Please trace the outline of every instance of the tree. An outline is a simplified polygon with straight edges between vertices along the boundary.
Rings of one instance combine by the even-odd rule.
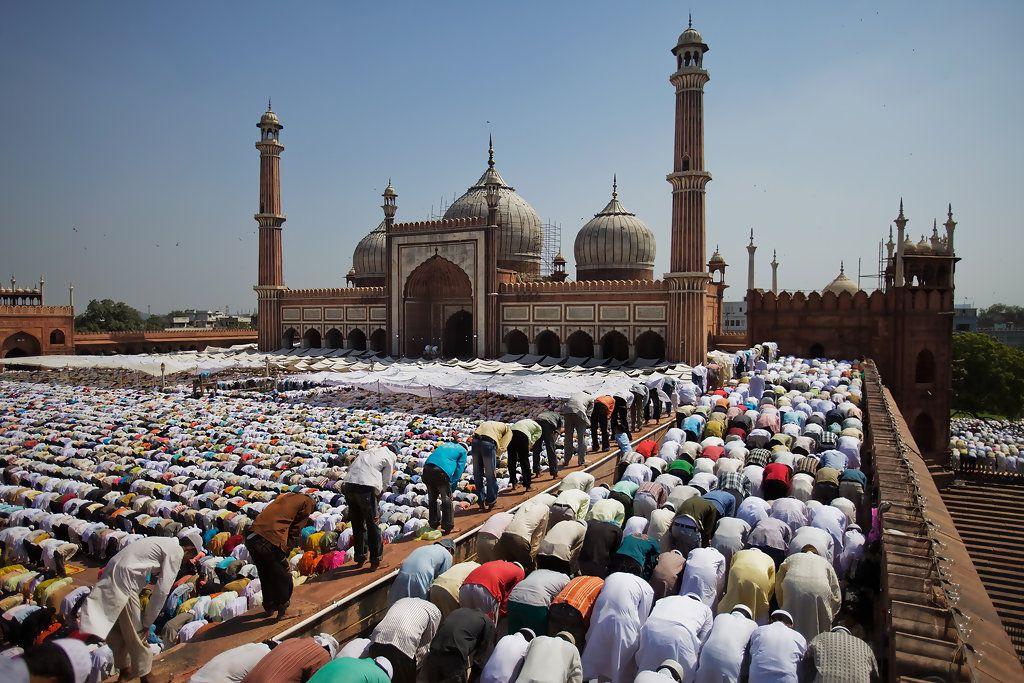
[[[146,331],[159,331],[164,329],[168,326],[168,322],[166,316],[154,315],[150,315],[145,321],[144,326]]]
[[[1024,307],[1008,305],[997,303],[979,311],[979,327],[984,328],[991,328],[998,324],[1012,323],[1018,326],[1024,326]]]
[[[94,300],[90,301],[84,313],[75,319],[75,326],[77,332],[105,332],[138,331],[143,329],[144,325],[142,318],[139,312],[125,303],[105,299],[100,301]]]
[[[953,335],[953,362],[952,366],[953,386],[953,410],[976,416],[983,414],[1001,415],[1016,419],[1024,415],[1024,351],[1008,346],[984,334],[967,332],[960,332]]]

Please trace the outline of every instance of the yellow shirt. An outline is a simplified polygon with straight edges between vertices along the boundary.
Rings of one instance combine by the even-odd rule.
[[[500,455],[506,451],[511,439],[512,433],[511,429],[508,424],[496,421],[485,421],[479,425],[474,435],[490,437],[497,445],[497,454]]]

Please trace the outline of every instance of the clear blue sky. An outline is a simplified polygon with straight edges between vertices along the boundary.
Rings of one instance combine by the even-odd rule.
[[[915,240],[952,201],[958,221],[957,301],[1024,303],[1022,267],[1024,73],[1024,2],[977,3],[543,2],[234,3],[6,2],[0,29],[4,153],[0,157],[0,268],[27,282],[45,272],[52,303],[65,302],[67,280],[75,280],[78,303],[106,296],[160,312],[175,307],[253,308],[256,271],[257,122],[269,95],[284,124],[285,279],[290,287],[342,286],[356,241],[380,222],[380,193],[390,175],[399,194],[399,220],[423,218],[446,197],[460,194],[483,171],[490,120],[499,170],[546,220],[560,221],[571,273],[574,234],[607,200],[614,171],[623,203],[651,226],[659,240],[657,272],[667,271],[673,102],[671,49],[689,10],[712,50],[704,61],[712,78],[705,95],[709,253],[718,242],[729,264],[730,298],[741,298],[746,276],[746,234],[753,225],[760,245],[757,284],[768,287],[771,249],[779,249],[781,287],[811,289],[827,284],[845,258],[848,275],[864,256],[867,271],[903,195]]]

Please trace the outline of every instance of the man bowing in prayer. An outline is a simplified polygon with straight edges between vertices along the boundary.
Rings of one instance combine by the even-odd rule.
[[[287,561],[288,551],[298,543],[301,530],[307,523],[314,508],[313,499],[304,494],[286,493],[277,497],[260,512],[253,524],[245,544],[253,563],[256,567],[261,584],[264,611],[269,615],[276,611],[278,620],[283,617],[289,604],[294,584]]]
[[[152,667],[153,654],[146,642],[148,632],[162,609],[183,564],[188,568],[200,550],[192,541],[186,540],[183,545],[177,538],[151,537],[130,543],[107,563],[102,577],[86,600],[80,615],[81,630],[105,639],[113,652],[115,663],[120,673],[119,681],[139,676],[143,683],[148,683],[148,675]],[[144,612],[141,607],[140,594],[152,582],[156,582]]]

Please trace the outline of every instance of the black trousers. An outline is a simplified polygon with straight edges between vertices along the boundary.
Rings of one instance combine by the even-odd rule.
[[[598,450],[598,429],[600,429],[602,438],[602,446],[601,450],[609,450],[609,416],[607,408],[603,404],[597,403],[591,416],[591,445],[592,450]]]
[[[585,644],[585,640],[588,627],[579,611],[567,603],[555,603],[550,607],[548,619],[548,635],[552,636],[562,631],[567,631],[574,637],[577,647],[582,650]]]
[[[345,484],[344,493],[353,529],[355,560],[358,563],[365,561],[369,549],[370,560],[375,563],[380,561],[383,551],[383,545],[380,529],[377,523],[378,516],[377,497],[375,490],[370,486],[355,484]]]
[[[422,481],[427,488],[428,498],[428,524],[435,529],[440,528],[446,531],[451,530],[454,526],[454,514],[450,479],[446,472],[435,464],[426,464],[423,470]]]
[[[431,683],[465,683],[469,680],[467,673],[470,661],[457,655],[429,652],[423,666],[426,682]]]
[[[547,459],[549,471],[552,476],[557,476],[558,468],[558,459],[556,455],[556,436],[557,429],[546,425],[542,423],[542,437],[534,444],[532,453],[533,465],[533,476],[540,476],[540,457],[542,448],[546,450]]]
[[[392,644],[371,643],[368,647],[364,658],[385,657],[391,663],[393,670],[392,683],[416,683],[417,670],[415,661]]]
[[[612,432],[616,434],[621,433],[625,433],[632,440],[629,422],[627,400],[615,397],[615,408],[611,417],[611,422]]]
[[[517,469],[520,469],[523,483],[528,489],[531,485],[530,453],[529,438],[525,433],[518,431],[513,431],[508,448],[508,466],[510,482],[514,487],[517,483]]]
[[[655,421],[659,421],[661,416],[663,402],[658,395],[656,389],[652,389],[650,397],[647,404],[644,407],[644,414],[645,420],[650,419],[653,411],[653,417]]]
[[[282,550],[254,532],[246,538],[245,545],[252,561],[257,570],[262,589],[264,609],[269,612],[288,607],[293,589],[293,582],[287,559],[287,554]]]

